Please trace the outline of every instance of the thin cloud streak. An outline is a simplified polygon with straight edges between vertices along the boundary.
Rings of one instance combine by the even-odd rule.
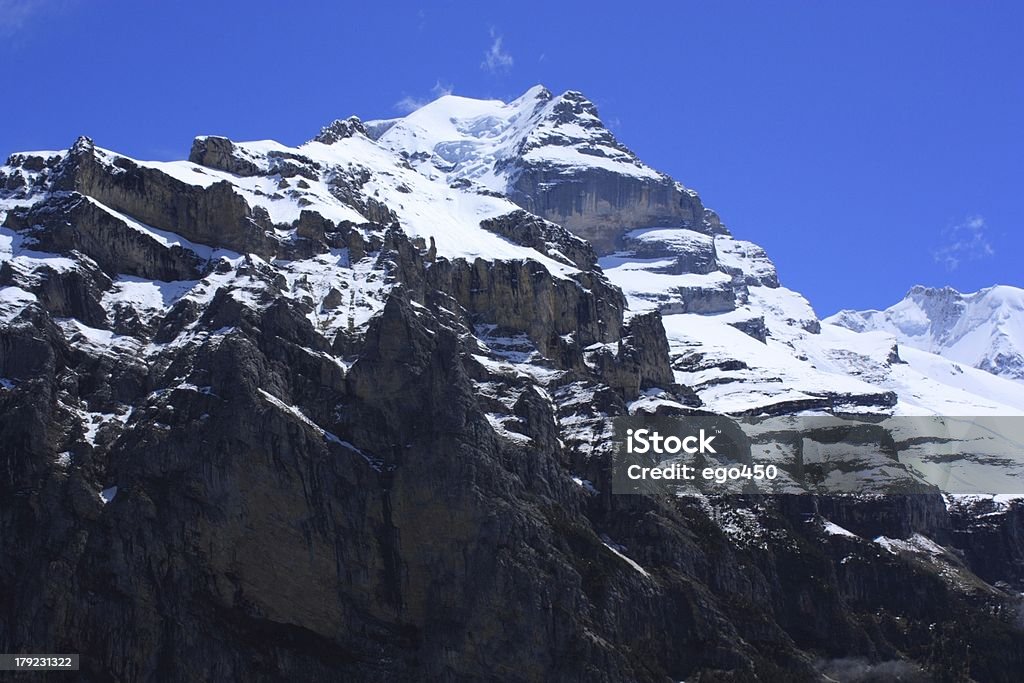
[[[442,83],[439,78],[431,89],[431,98],[425,98],[415,97],[407,95],[394,104],[395,109],[404,114],[407,114],[421,108],[435,99],[452,94],[454,90],[453,84]]]
[[[504,50],[503,45],[503,37],[496,32],[494,28],[491,28],[489,33],[492,41],[489,49],[485,52],[483,60],[480,65],[481,68],[493,74],[510,70],[514,64],[514,60],[510,53]]]
[[[33,21],[41,14],[64,8],[69,4],[69,0],[0,0],[0,38],[11,38],[25,31]]]
[[[987,236],[988,226],[983,216],[977,215],[969,217],[963,221],[946,229],[941,232],[946,244],[932,252],[934,262],[941,264],[949,271],[956,271],[964,261],[976,261],[993,256],[995,252]]]

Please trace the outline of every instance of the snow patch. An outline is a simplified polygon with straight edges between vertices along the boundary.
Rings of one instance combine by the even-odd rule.
[[[108,504],[114,500],[118,492],[118,486],[114,485],[99,492],[99,497],[104,505]]]
[[[624,554],[625,547],[615,543],[606,535],[601,535],[602,544],[615,555],[624,561],[637,572],[646,578],[651,578],[651,575],[639,564]]]

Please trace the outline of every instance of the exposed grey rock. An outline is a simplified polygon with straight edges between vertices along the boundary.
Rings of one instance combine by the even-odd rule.
[[[628,400],[649,389],[658,388],[676,392],[683,401],[695,406],[701,404],[695,395],[677,386],[669,361],[669,349],[660,315],[657,311],[633,316],[623,329],[623,336],[615,346],[614,350],[608,345],[599,345],[588,354],[588,360],[595,365],[598,376],[610,387],[619,391],[622,397]]]
[[[250,208],[244,199],[234,192],[232,185],[226,181],[219,181],[205,188],[184,183],[156,169],[140,166],[125,157],[118,157],[113,167],[97,161],[91,142],[81,139],[71,150],[55,173],[54,187],[58,190],[77,191],[151,226],[179,234],[196,243],[220,246],[238,251],[270,255],[274,250],[274,242],[264,233],[272,226],[264,211]]]
[[[736,309],[736,292],[728,283],[720,283],[713,286],[676,287],[670,292],[666,292],[665,303],[659,307],[662,313],[666,314],[681,313],[695,313],[710,314],[728,312]]]
[[[322,169],[319,163],[299,154],[274,150],[267,153],[268,166],[266,174],[279,176],[283,179],[299,176],[308,180],[314,181],[319,180]],[[300,178],[299,182],[303,182]]]
[[[253,176],[262,174],[262,170],[256,163],[241,156],[232,141],[226,138],[217,136],[205,136],[196,138],[193,142],[189,156],[189,161],[207,167],[221,170],[241,176]]]
[[[763,316],[755,316],[750,318],[739,320],[729,323],[733,327],[739,330],[763,343],[767,341],[768,330],[767,330]]]
[[[481,227],[509,239],[517,244],[534,248],[540,253],[585,270],[591,270],[596,266],[597,258],[590,243],[576,237],[560,226],[543,220],[524,211],[519,211],[508,215],[482,221]]]
[[[688,192],[669,179],[653,180],[622,176],[599,168],[571,172],[557,167],[525,166],[518,173],[509,194],[510,198],[525,209],[563,226],[579,236],[591,242],[599,253],[606,253],[614,249],[620,235],[629,229],[653,226],[683,227],[704,231],[704,208],[696,195]]]
[[[100,303],[103,292],[110,288],[112,280],[90,259],[80,259],[75,268],[62,270],[44,266],[36,269],[28,276],[17,271],[7,261],[0,266],[0,285],[16,286],[34,293],[43,309],[55,317],[78,319],[90,326],[101,329],[107,327],[107,312]],[[74,251],[72,256],[80,256]]]
[[[339,119],[322,128],[321,132],[313,139],[327,145],[333,144],[339,140],[357,134],[366,136],[367,132],[360,119],[355,115],[343,120]]]
[[[735,241],[736,252],[742,254],[743,258],[748,264],[747,268],[740,269],[722,263],[721,270],[733,276],[738,285],[750,287],[761,286],[772,288],[776,288],[780,286],[776,269],[764,249],[749,242]]]
[[[635,257],[643,259],[652,258],[663,258],[674,259],[675,263],[672,267],[659,272],[666,272],[672,274],[694,273],[699,274],[707,274],[720,269],[713,237],[694,233],[693,238],[686,242],[686,248],[677,240],[650,238],[639,239],[634,233],[627,233],[623,239],[623,249],[632,253]]]
[[[949,513],[952,519],[951,542],[963,551],[967,562],[978,576],[993,584],[1000,582],[1013,586],[1024,585],[1024,505],[1020,500],[1001,501],[993,497],[983,496],[952,496]]]
[[[178,246],[167,247],[141,232],[130,227],[122,220],[99,207],[77,192],[62,196],[56,196],[27,208],[8,211],[4,226],[31,236],[42,250],[68,254],[74,251],[85,253],[111,276],[122,273],[161,280],[185,280],[197,277],[204,263],[195,253]]]

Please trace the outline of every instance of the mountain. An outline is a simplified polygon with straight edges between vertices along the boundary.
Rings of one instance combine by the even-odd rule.
[[[834,342],[835,334],[818,335],[822,325],[805,297],[782,286],[774,265],[760,246],[733,237],[714,212],[704,207],[697,193],[645,164],[604,126],[593,103],[575,90],[556,97],[539,85],[512,102],[484,101],[448,95],[403,118],[365,123],[368,134],[426,176],[475,193],[503,196],[588,240],[599,253],[601,270],[627,297],[627,315],[660,310],[668,335],[676,381],[694,390],[709,409],[731,414],[779,414],[798,409],[908,414],[1022,414],[1024,401],[1013,386],[976,377],[968,384],[928,355],[911,364],[893,363],[895,342],[850,339]]]
[[[961,671],[980,680],[1011,680],[1023,663],[1024,634],[1014,623],[1024,582],[1023,503],[1011,496],[948,496],[910,471],[878,428],[857,432],[870,455],[851,468],[905,486],[894,495],[838,496],[817,492],[798,462],[783,461],[787,495],[613,496],[611,476],[616,419],[652,415],[779,415],[1010,414],[1020,406],[1019,385],[921,351],[897,348],[892,336],[822,324],[801,294],[785,289],[764,249],[732,236],[692,190],[644,164],[609,132],[581,93],[553,94],[538,86],[510,103],[445,96],[402,120],[337,119],[304,145],[198,136],[186,161],[133,160],[82,137],[66,150],[16,153],[0,169],[0,645],[2,652],[80,652],[84,680],[519,680],[523,681],[816,680],[840,667],[863,677]]]
[[[495,192],[508,197],[528,211],[559,224],[591,242],[600,252],[612,247],[624,228],[668,224],[688,227],[711,233],[722,230],[716,215],[704,208],[697,194],[666,175],[647,166],[602,124],[596,108],[583,94],[572,90],[558,96],[538,85],[510,103],[476,100],[452,95],[444,96],[401,119],[367,122],[367,130],[383,146],[398,153],[421,172],[478,192]]]
[[[994,286],[973,293],[963,294],[949,287],[938,289],[915,285],[902,301],[882,311],[863,311],[843,310],[826,320],[831,323],[856,331],[880,330],[893,335],[900,344],[940,355],[951,360],[1003,377],[1019,381],[1024,380],[1024,289],[1008,286]]]

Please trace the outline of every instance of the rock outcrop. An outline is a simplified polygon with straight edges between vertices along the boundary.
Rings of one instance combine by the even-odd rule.
[[[71,149],[54,174],[54,189],[76,191],[152,227],[179,234],[191,241],[206,245],[219,246],[242,253],[249,252],[266,255],[273,252],[272,241],[266,233],[272,226],[268,215],[259,207],[251,208],[226,179],[213,182],[206,187],[185,183],[157,169],[139,165],[122,156],[109,161],[98,157],[93,142],[83,137]]]
[[[667,178],[634,178],[598,168],[570,171],[540,163],[526,165],[518,171],[508,197],[524,208],[548,220],[562,225],[577,235],[591,242],[599,252],[608,252],[615,249],[623,232],[629,229],[652,226],[668,226],[711,231],[714,224],[705,221],[704,209],[698,197]]]
[[[510,198],[527,210],[565,227],[593,244],[598,253],[606,253],[617,247],[622,234],[631,229],[654,226],[685,228],[713,234],[725,232],[716,216],[703,206],[697,194],[668,177],[648,168],[601,123],[596,106],[581,93],[570,91],[553,100],[550,110],[517,150],[518,156],[505,164],[511,178],[507,191]],[[592,164],[565,164],[558,152],[559,148],[571,148],[592,159]],[[567,131],[580,127],[586,132],[581,138]]]
[[[39,250],[71,255],[75,252],[86,254],[111,277],[120,273],[158,280],[188,280],[198,278],[205,264],[195,253],[177,245],[167,246],[148,234],[130,226],[127,219],[113,214],[78,192],[73,192],[64,196],[55,196],[25,209],[16,209],[8,213],[3,226],[19,231],[30,232]]]

